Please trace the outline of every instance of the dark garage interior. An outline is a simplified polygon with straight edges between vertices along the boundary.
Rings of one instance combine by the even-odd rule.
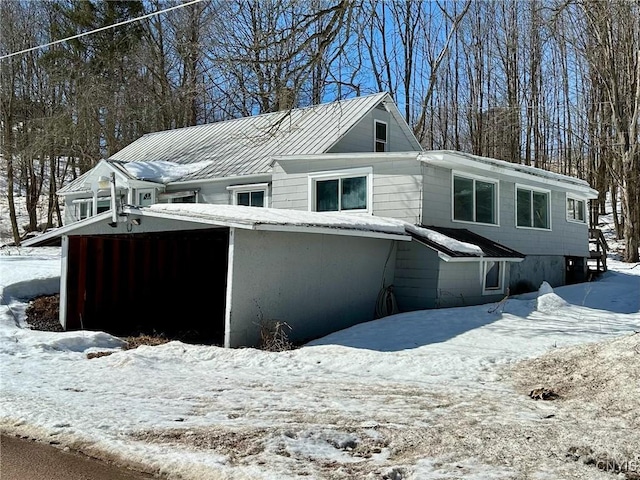
[[[185,342],[218,345],[224,344],[224,326],[229,228],[119,235],[69,236],[66,312],[67,330],[101,330],[117,336],[140,335],[160,335]]]

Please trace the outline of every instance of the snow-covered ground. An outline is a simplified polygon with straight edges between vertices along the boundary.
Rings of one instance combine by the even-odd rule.
[[[640,330],[640,266],[609,259],[610,270],[597,281],[553,289],[543,283],[538,293],[509,298],[506,303],[400,314],[353,327],[289,352],[273,353],[250,349],[228,349],[171,342],[160,346],[121,350],[122,341],[103,332],[42,332],[29,329],[24,317],[29,298],[59,290],[60,253],[58,248],[0,248],[0,432],[25,436],[174,479],[518,479],[614,479],[614,469],[640,474],[640,336],[633,333]],[[544,386],[561,395],[554,401],[532,401],[528,392]],[[88,352],[113,351],[112,355],[89,359]],[[164,300],[189,303],[189,297]]]
[[[611,260],[610,270],[598,281],[553,289],[544,284],[538,293],[510,299],[494,312],[496,304],[400,314],[352,327],[292,351],[273,353],[250,349],[230,349],[174,343],[120,351],[121,340],[100,332],[49,333],[28,329],[24,316],[28,297],[56,291],[61,264],[57,248],[4,249],[0,258],[2,301],[0,307],[0,429],[6,433],[23,435],[176,479],[437,479],[614,478],[603,461],[640,471],[640,335],[632,334],[640,329],[640,267]],[[554,401],[533,401],[527,394],[538,386],[552,389],[562,396]],[[88,360],[87,352],[114,351],[112,355]],[[188,297],[165,300],[189,303]]]

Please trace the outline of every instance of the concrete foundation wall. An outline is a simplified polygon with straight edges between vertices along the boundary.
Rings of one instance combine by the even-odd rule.
[[[506,294],[502,293],[491,295],[482,295],[482,281],[479,262],[446,262],[442,261],[440,266],[439,281],[437,296],[437,307],[442,308],[473,305],[478,305],[495,302],[501,300]],[[505,274],[505,285],[509,284],[509,264],[507,262]]]
[[[565,284],[565,256],[552,256],[532,255],[526,257],[522,262],[511,264],[510,275],[510,289],[512,293],[524,293],[525,290],[533,291],[538,289],[544,280],[553,287],[560,286]]]
[[[374,319],[376,300],[382,286],[393,283],[395,260],[394,241],[388,240],[332,235],[254,231],[232,229],[230,247],[225,346],[231,347],[243,345],[258,345],[260,320],[276,320],[285,322],[292,327],[288,337],[296,341],[312,339],[356,324]]]

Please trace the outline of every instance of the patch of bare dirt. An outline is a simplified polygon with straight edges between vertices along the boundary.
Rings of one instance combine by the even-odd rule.
[[[59,294],[47,296],[41,296],[32,300],[26,310],[26,320],[31,329],[36,330],[44,331],[61,332],[63,329],[59,321]]]
[[[640,387],[637,382],[640,377],[640,334],[633,334],[613,339],[609,341],[556,350],[537,358],[520,362],[512,368],[510,373],[517,390],[524,392],[536,391],[542,385],[550,389],[562,399],[572,402],[583,402],[593,411],[610,418],[624,418],[635,428],[640,428]]]

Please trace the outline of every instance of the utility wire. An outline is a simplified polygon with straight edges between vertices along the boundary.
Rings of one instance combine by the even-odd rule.
[[[32,51],[50,46],[95,33],[127,24],[161,14],[166,12],[201,2],[203,0],[192,0],[192,1],[175,6],[128,20],[89,31],[41,45],[14,52],[6,55],[0,56],[0,60],[1,60]]]

